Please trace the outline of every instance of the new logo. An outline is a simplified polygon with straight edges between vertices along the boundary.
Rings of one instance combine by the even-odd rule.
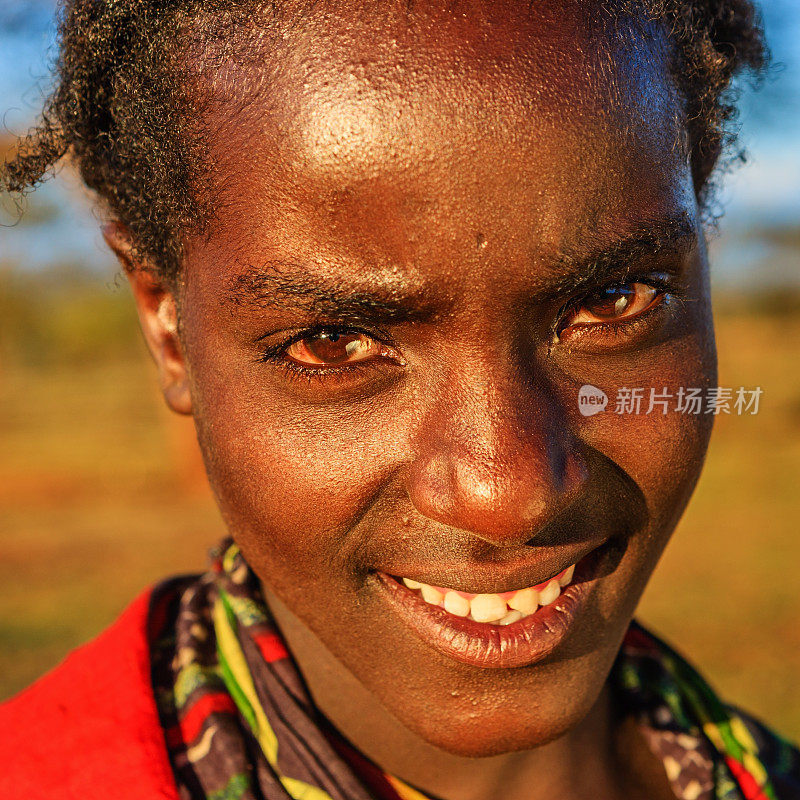
[[[602,390],[590,384],[586,384],[580,387],[578,394],[578,404],[580,413],[584,416],[592,416],[604,410],[608,403],[608,397]]]

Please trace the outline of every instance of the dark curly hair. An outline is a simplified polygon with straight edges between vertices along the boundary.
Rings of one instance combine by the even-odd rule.
[[[104,201],[111,216],[123,222],[133,235],[135,249],[165,278],[173,278],[180,273],[183,234],[202,231],[210,218],[210,203],[203,168],[204,144],[201,128],[186,123],[202,118],[201,94],[190,90],[197,77],[188,73],[190,49],[204,57],[204,47],[213,41],[219,59],[220,48],[254,30],[254,8],[280,14],[277,0],[67,0],[61,5],[55,89],[46,102],[39,124],[26,136],[0,170],[0,189],[21,193],[37,184],[66,155],[73,160],[86,184]],[[683,97],[695,187],[701,204],[707,204],[711,174],[723,153],[734,143],[735,98],[730,90],[733,77],[745,70],[761,75],[768,61],[758,10],[750,0],[605,0],[603,8],[614,13],[644,13],[665,26],[674,50],[673,77]]]

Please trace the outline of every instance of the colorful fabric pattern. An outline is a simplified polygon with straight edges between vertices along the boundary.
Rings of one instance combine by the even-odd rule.
[[[203,576],[165,581],[154,594],[150,618],[154,689],[180,796],[188,800],[429,800],[420,792],[381,770],[356,751],[321,719],[308,695],[298,671],[264,603],[257,580],[234,543],[227,540],[214,555],[212,569]],[[650,748],[661,759],[675,796],[681,800],[781,800],[800,796],[800,752],[750,718],[720,701],[700,675],[673,650],[634,622],[631,626],[610,677],[620,706],[634,715]]]

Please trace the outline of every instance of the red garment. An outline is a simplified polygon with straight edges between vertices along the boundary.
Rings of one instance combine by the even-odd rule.
[[[68,657],[62,665],[0,708],[0,800],[181,800],[179,792],[152,686],[154,634],[172,627],[176,633],[171,648],[180,640],[178,628],[184,628],[183,645],[199,653],[185,634],[195,635],[192,615],[207,607],[196,591],[178,593],[187,605],[174,608],[174,619],[149,590],[140,596],[106,632]],[[680,728],[662,700],[667,691],[681,714],[689,713],[675,669],[682,670],[690,689],[705,692],[721,711],[720,721],[734,711],[745,739],[755,742],[742,761],[720,751],[714,767],[712,751],[709,790],[702,796],[730,800],[735,797],[800,799],[800,753],[763,726],[717,700],[706,685],[679,656],[634,623],[612,674],[625,706],[640,723],[670,773],[680,768],[672,783],[677,797],[697,798],[694,778],[685,786],[675,783],[690,770],[676,759],[683,755],[694,770],[702,744],[713,749],[711,742],[701,738],[691,721]],[[284,713],[293,695],[299,728],[285,724],[292,717],[280,716],[287,760],[294,769],[305,766],[313,779],[321,775],[339,788],[358,786],[360,792],[336,791],[333,796],[346,800],[369,787],[375,796],[388,796],[371,777],[389,777],[367,764],[362,754],[349,752],[350,773],[322,736],[325,730],[315,730],[312,709],[302,705],[301,693],[288,671],[279,677],[276,666],[291,667],[283,648],[276,657],[276,639],[268,634],[269,649],[250,649],[263,673],[262,691],[272,676],[283,694],[263,694],[272,717],[283,709],[275,698],[284,697]],[[208,685],[201,681],[193,690],[194,703],[172,731],[178,733],[176,756],[187,756],[186,744],[199,736],[200,721],[191,715],[199,708],[203,720],[224,711],[225,715],[212,721],[221,725],[233,711],[233,700],[208,702]],[[252,636],[257,627],[263,633],[265,614],[254,613],[254,607],[240,601],[234,636]],[[256,580],[232,561],[226,603],[236,597],[235,574],[241,588]],[[762,764],[775,790],[775,796],[761,791],[745,764]],[[289,795],[275,773],[265,768],[260,778],[274,790],[263,795],[288,800]],[[183,579],[162,584],[166,589],[187,588]],[[168,687],[157,684],[162,705]],[[206,647],[214,647],[213,631],[209,629]],[[630,683],[626,688],[619,680],[623,672]],[[231,775],[235,782],[249,772]],[[223,796],[216,788],[206,796]],[[239,601],[250,598],[244,588]],[[349,753],[333,743],[341,756]],[[673,672],[666,671],[665,653]],[[228,782],[235,790],[243,784]]]
[[[0,750],[4,762],[0,767],[0,799],[11,800],[179,800],[164,741],[151,684],[148,636],[148,617],[150,590],[140,595],[108,630],[73,653],[59,666],[10,701],[0,705]]]

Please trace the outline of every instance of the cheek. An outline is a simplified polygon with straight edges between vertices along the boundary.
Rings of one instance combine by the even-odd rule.
[[[608,383],[604,388],[610,399],[609,408],[598,420],[584,423],[585,439],[622,469],[644,496],[649,516],[649,528],[659,529],[677,521],[700,473],[713,423],[713,415],[675,410],[680,389],[699,388],[704,397],[708,387],[714,385],[704,377],[692,376],[687,382],[679,375],[667,375],[662,365],[653,365],[652,371],[642,366],[633,377],[634,381]],[[612,405],[620,389],[644,387],[644,396],[639,413]],[[667,414],[657,405],[648,413],[651,387],[669,403]]]
[[[358,540],[351,535],[396,466],[403,461],[403,407],[387,403],[385,399],[360,402],[357,407],[309,406],[290,401],[282,392],[270,391],[259,371],[269,367],[250,365],[243,371],[210,368],[198,362],[194,371],[204,379],[193,386],[198,434],[212,487],[227,525],[253,567],[276,592],[287,600],[301,587],[319,586],[358,568]],[[389,404],[394,414],[385,413]]]
[[[716,363],[713,342],[704,336],[687,337],[663,353],[654,351],[639,359],[636,369],[608,387],[617,396],[621,388],[641,387],[644,391],[640,413],[611,413],[597,434],[606,453],[627,472],[644,493],[651,518],[650,529],[671,531],[682,513],[700,474],[715,416],[706,412],[707,390],[716,385]],[[691,389],[698,390],[703,401],[699,409],[679,408],[681,394]],[[666,401],[666,410],[655,402],[650,410],[651,390]]]
[[[563,387],[567,392],[562,399],[574,429],[579,431],[580,438],[623,470],[644,495],[650,517],[650,527],[661,527],[677,520],[699,475],[713,425],[714,415],[706,412],[707,390],[717,383],[716,354],[712,314],[705,270],[695,269],[699,275],[691,289],[691,300],[682,301],[681,313],[668,323],[670,334],[664,341],[633,354],[621,353],[583,359],[570,364]],[[582,384],[590,384],[603,390],[609,400],[603,412],[583,417],[578,411],[577,394]],[[679,409],[682,393],[691,389],[699,390],[702,401],[698,414]],[[622,401],[626,394],[630,398],[638,393],[641,402]]]
[[[698,388],[704,399],[708,388],[716,385],[716,358],[710,318],[702,315],[693,333],[639,355],[633,363],[621,360],[612,367],[581,370],[581,382],[571,386],[570,417],[581,440],[601,454],[640,491],[648,514],[641,530],[630,540],[626,554],[615,573],[599,593],[599,609],[604,619],[620,612],[620,603],[626,606],[622,615],[631,613],[690,498],[701,472],[715,416],[705,412],[705,399],[699,414],[676,410],[680,390]],[[609,399],[606,411],[585,418],[577,412],[577,391],[582,383],[589,383],[603,390]],[[639,413],[618,406],[620,389],[644,389]],[[657,403],[648,413],[651,389],[667,400],[667,413]]]

